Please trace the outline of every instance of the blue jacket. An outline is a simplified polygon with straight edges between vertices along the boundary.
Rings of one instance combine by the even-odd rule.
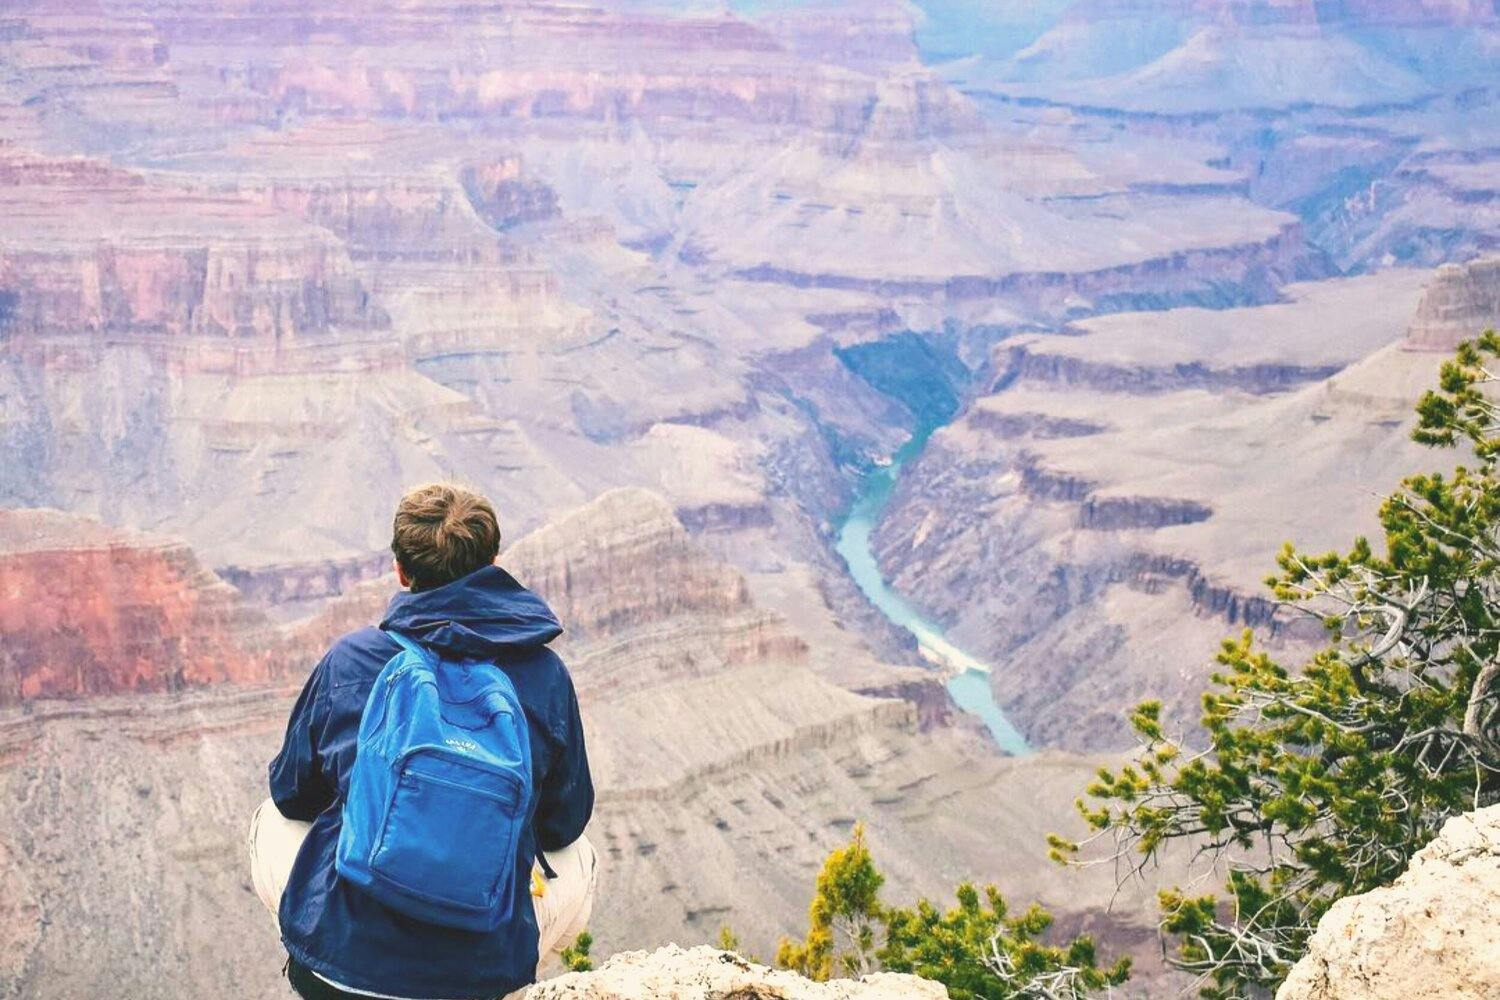
[[[339,639],[312,672],[291,715],[282,750],[269,767],[271,796],[285,817],[313,822],[296,861],[278,911],[287,953],[321,975],[351,989],[422,1000],[468,1000],[501,996],[534,981],[538,933],[528,885],[535,854],[567,846],[581,835],[592,811],[593,793],[576,695],[565,665],[546,645],[563,631],[547,605],[499,567],[488,566],[438,589],[395,595],[380,626],[360,629]],[[334,860],[362,712],[375,678],[400,646],[381,629],[395,629],[444,654],[492,659],[511,677],[529,724],[534,774],[533,812],[518,846],[515,870],[522,905],[509,925],[485,934],[426,925],[390,910],[337,877]]]

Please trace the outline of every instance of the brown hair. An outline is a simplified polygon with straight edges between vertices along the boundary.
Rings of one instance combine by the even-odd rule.
[[[412,489],[399,502],[394,519],[391,551],[415,591],[443,586],[493,562],[497,556],[501,537],[495,512],[489,501],[476,493],[451,484],[435,483]]]

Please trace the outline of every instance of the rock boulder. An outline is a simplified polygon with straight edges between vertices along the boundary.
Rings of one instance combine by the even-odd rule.
[[[1295,967],[1277,994],[1277,1000],[1462,1000],[1500,996],[1500,924],[1493,919],[1500,910],[1500,805],[1448,820],[1438,837],[1414,856],[1408,870],[1390,886],[1340,900],[1324,915],[1312,939],[1309,952]]]
[[[947,993],[942,985],[913,976],[881,973],[854,980],[840,980],[818,983],[791,972],[770,969],[733,954],[705,946],[686,949],[670,944],[654,951],[633,951],[614,956],[593,972],[568,974],[539,984],[528,993],[528,1000],[945,1000]]]

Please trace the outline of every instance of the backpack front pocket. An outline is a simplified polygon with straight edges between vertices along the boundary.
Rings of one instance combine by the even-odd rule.
[[[413,751],[397,762],[398,775],[370,865],[373,874],[407,895],[436,907],[453,909],[455,926],[469,923],[468,914],[493,911],[503,877],[516,870],[515,850],[522,818],[521,787],[514,775],[480,765],[445,751],[428,749]]]

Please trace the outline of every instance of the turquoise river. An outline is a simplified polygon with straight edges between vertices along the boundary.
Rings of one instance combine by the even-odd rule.
[[[856,499],[838,532],[836,549],[846,562],[854,580],[875,607],[896,625],[912,633],[925,657],[950,675],[947,686],[956,705],[983,720],[1000,748],[1009,754],[1023,754],[1031,751],[1024,738],[995,703],[989,681],[990,666],[947,640],[944,628],[924,615],[885,582],[875,558],[870,538],[887,505],[904,466],[921,453],[931,430],[913,436],[893,457],[889,465],[875,469],[865,476]]]

